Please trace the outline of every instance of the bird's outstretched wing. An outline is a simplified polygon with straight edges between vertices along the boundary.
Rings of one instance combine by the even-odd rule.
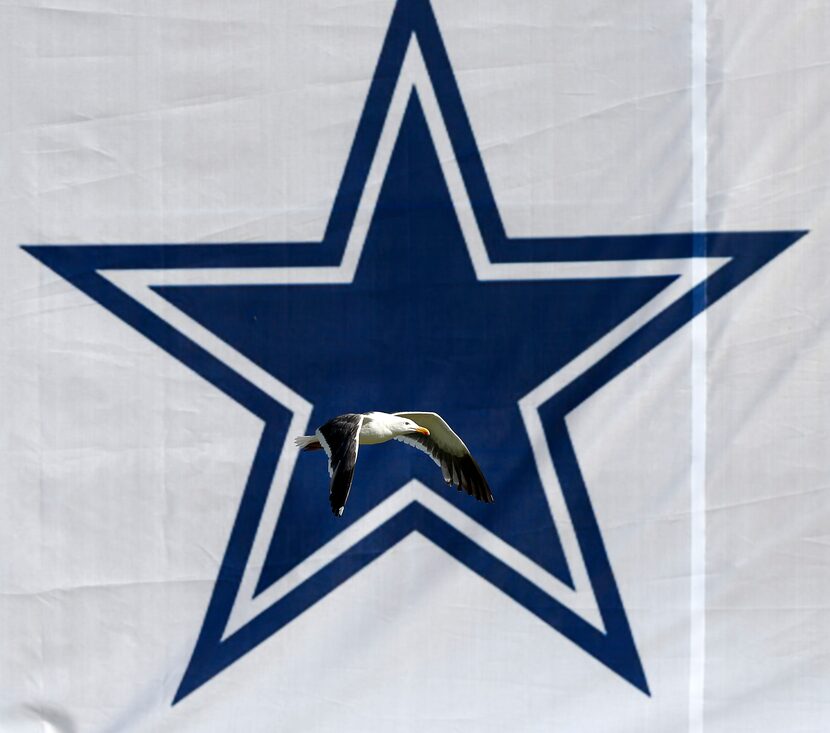
[[[315,433],[328,456],[329,474],[331,478],[329,499],[333,513],[337,516],[342,516],[352,483],[359,446],[359,435],[363,420],[363,415],[355,414],[347,414],[333,418],[318,429]]]
[[[456,486],[481,501],[491,503],[495,500],[489,486],[479,466],[461,439],[438,414],[429,412],[400,412],[394,414],[414,421],[431,432],[429,436],[416,433],[395,437],[400,441],[412,446],[428,454],[441,469],[446,483]]]

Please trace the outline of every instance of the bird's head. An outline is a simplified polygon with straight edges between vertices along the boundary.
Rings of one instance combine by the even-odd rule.
[[[430,431],[426,428],[419,425],[410,419],[402,418],[396,428],[396,432],[401,435],[416,433],[428,436],[430,435]]]

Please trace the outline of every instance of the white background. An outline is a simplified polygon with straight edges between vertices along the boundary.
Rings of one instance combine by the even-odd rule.
[[[830,9],[822,2],[710,2],[706,9],[706,149],[692,133],[692,3],[661,0],[634,3],[435,0],[434,7],[503,219],[511,236],[688,231],[692,228],[694,155],[705,155],[709,230],[811,229],[810,234],[707,312],[705,660],[701,720],[690,653],[691,328],[687,327],[613,382],[570,418],[576,447],[653,694],[646,698],[504,595],[414,535],[175,707],[169,707],[199,630],[258,438],[258,421],[19,249],[21,243],[254,241],[321,237],[392,9],[392,2],[87,2],[0,3],[0,670],[0,729],[4,731],[490,731],[742,731],[820,731],[830,729],[830,369],[830,276],[828,183],[830,179]]]

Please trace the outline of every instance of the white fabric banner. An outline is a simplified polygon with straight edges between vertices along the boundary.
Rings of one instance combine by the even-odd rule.
[[[819,3],[651,0],[636,3],[503,0],[260,1],[0,0],[0,724],[2,732],[207,731],[825,731],[830,729],[830,222],[830,8]],[[439,411],[460,434],[493,487],[492,506],[443,485],[440,468],[404,445],[362,448],[343,518],[331,515],[324,455],[298,453],[292,441],[339,413],[375,410]]]

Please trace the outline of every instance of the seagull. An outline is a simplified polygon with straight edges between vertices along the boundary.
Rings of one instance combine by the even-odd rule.
[[[438,414],[431,412],[400,412],[391,414],[382,412],[370,412],[358,414],[351,413],[334,417],[316,430],[314,436],[297,436],[294,443],[303,451],[313,451],[323,449],[328,457],[329,474],[331,478],[329,499],[334,516],[342,516],[352,483],[359,446],[378,444],[394,439],[416,448],[429,455],[442,471],[445,482],[486,503],[492,503],[494,499],[489,486],[479,466],[461,439]]]

